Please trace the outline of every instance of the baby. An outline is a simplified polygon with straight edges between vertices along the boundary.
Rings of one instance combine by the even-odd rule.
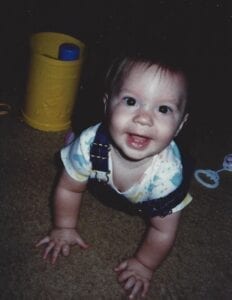
[[[153,273],[166,257],[174,243],[182,209],[191,202],[191,197],[188,193],[188,186],[190,178],[188,166],[173,139],[177,136],[188,118],[187,104],[188,90],[186,75],[183,68],[161,57],[150,58],[140,55],[123,57],[113,62],[106,78],[106,88],[104,97],[105,115],[105,120],[101,123],[87,129],[61,150],[61,157],[64,167],[63,171],[57,185],[54,196],[54,221],[53,228],[49,234],[38,242],[37,246],[45,245],[43,259],[51,258],[51,262],[55,263],[59,255],[69,256],[70,246],[78,245],[85,250],[89,246],[82,238],[78,230],[77,224],[83,192],[88,188],[105,202],[109,202],[112,206],[133,214],[139,214],[147,220],[148,227],[141,245],[133,256],[120,263],[115,269],[118,280],[131,299],[139,295],[146,297]]]

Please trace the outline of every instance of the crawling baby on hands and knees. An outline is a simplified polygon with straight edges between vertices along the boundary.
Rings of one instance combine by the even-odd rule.
[[[190,174],[188,165],[174,140],[188,118],[187,102],[188,98],[188,87],[185,69],[170,59],[160,56],[149,57],[139,54],[119,58],[114,61],[107,74],[104,98],[105,118],[102,122],[86,129],[70,143],[61,150],[61,157],[64,167],[54,193],[54,219],[52,231],[38,242],[37,246],[45,245],[43,259],[51,258],[51,262],[55,263],[59,255],[69,256],[71,246],[78,245],[82,248],[88,248],[88,244],[82,238],[78,230],[77,224],[83,192],[88,188],[99,196],[105,193],[109,193],[113,196],[106,197],[113,207],[119,206],[127,212],[139,215],[146,219],[148,226],[141,244],[132,256],[119,264],[115,269],[118,281],[131,299],[139,295],[145,297],[148,291],[153,273],[169,253],[174,243],[182,209],[191,202],[191,197],[188,193]]]

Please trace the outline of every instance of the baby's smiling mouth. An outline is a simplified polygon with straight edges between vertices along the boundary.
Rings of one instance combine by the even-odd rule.
[[[128,133],[127,136],[127,141],[128,145],[136,149],[142,150],[143,149],[149,144],[150,140],[150,138],[143,136],[135,134]]]

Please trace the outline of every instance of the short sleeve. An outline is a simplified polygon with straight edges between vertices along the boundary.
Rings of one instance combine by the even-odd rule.
[[[73,179],[78,181],[83,182],[87,181],[90,175],[92,166],[90,159],[90,147],[94,139],[99,123],[97,125],[90,127],[82,132],[80,136],[76,138],[73,142],[66,146],[61,150],[61,157],[64,167],[66,171]]]

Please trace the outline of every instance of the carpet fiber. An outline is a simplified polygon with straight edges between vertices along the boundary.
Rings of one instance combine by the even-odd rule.
[[[30,128],[23,122],[18,115],[10,115],[1,118],[0,134],[1,154],[0,160],[1,208],[0,268],[1,272],[0,291],[0,299],[127,299],[116,281],[116,277],[113,271],[114,266],[121,260],[133,254],[145,228],[143,221],[137,217],[132,217],[105,207],[87,192],[84,197],[79,224],[80,229],[85,240],[91,245],[90,249],[84,251],[76,247],[72,248],[71,255],[67,258],[60,258],[55,266],[43,261],[41,257],[41,250],[34,247],[34,243],[48,231],[51,225],[50,207],[49,202],[53,184],[57,171],[54,156],[61,146],[63,142],[64,133],[47,133]],[[231,250],[232,246],[231,235],[232,222],[231,215],[232,205],[231,196],[232,174],[224,171],[221,175],[221,184],[216,190],[210,190],[201,186],[193,179],[190,190],[194,200],[184,211],[176,243],[169,257],[155,273],[147,299],[232,299],[232,288],[231,284],[232,276],[231,266],[232,262]],[[211,131],[202,126],[194,130],[192,136],[195,140],[191,151],[197,158],[197,166],[203,168],[219,169],[225,154],[231,152],[231,130]]]

